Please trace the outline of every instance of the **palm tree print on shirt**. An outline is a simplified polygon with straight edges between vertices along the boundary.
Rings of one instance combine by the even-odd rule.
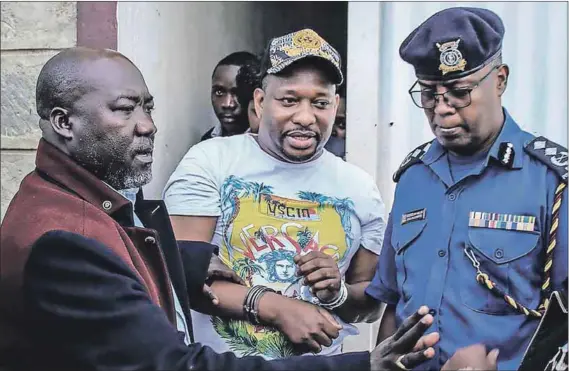
[[[338,231],[341,223],[342,231],[331,240],[329,236],[322,240],[322,233],[329,235],[329,230],[320,230],[320,219],[314,219],[309,223],[304,223],[309,219],[288,220],[258,221],[255,215],[261,208],[280,209],[295,205],[293,200],[274,195],[273,187],[261,182],[248,182],[239,177],[229,176],[224,182],[220,191],[222,212],[219,219],[222,243],[219,247],[226,251],[224,262],[234,270],[246,283],[250,287],[260,282],[281,285],[277,290],[292,289],[286,295],[301,300],[296,291],[297,277],[289,277],[289,261],[294,254],[325,248],[333,240],[335,244],[347,244],[333,257],[340,262],[350,254],[344,253],[349,250],[354,239],[350,217],[354,210],[354,204],[350,199],[330,197],[318,193],[303,191],[297,192],[297,201],[312,211],[318,210],[317,215],[328,215],[325,220],[334,220],[331,228]],[[255,355],[262,355],[270,359],[281,358],[299,354],[285,336],[274,328],[262,326],[254,326],[244,321],[237,321],[221,317],[211,316],[211,322],[216,332],[238,356]],[[291,251],[289,244],[286,250],[274,241],[277,228],[280,238],[284,241],[283,235],[295,241],[297,251]],[[304,227],[293,231],[290,236],[281,228],[283,224],[292,221]],[[243,250],[245,242],[264,249],[250,254]],[[243,240],[239,233],[246,233],[247,241]],[[247,229],[249,224],[255,229]]]

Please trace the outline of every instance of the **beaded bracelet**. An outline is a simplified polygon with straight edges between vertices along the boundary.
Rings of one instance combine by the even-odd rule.
[[[270,292],[275,292],[275,291],[265,286],[260,285],[256,285],[249,289],[246,296],[244,300],[243,307],[245,315],[249,322],[255,325],[261,325],[258,315],[259,314],[258,307],[261,298],[265,293]]]

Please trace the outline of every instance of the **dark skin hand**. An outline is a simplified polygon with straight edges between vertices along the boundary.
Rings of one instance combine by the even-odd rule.
[[[411,369],[434,357],[435,353],[433,347],[439,340],[439,335],[436,331],[423,337],[424,332],[433,324],[433,318],[429,313],[429,308],[423,305],[419,310],[405,320],[395,333],[380,343],[371,353],[370,361],[372,370],[402,370],[395,364],[402,355],[401,362],[406,368]]]
[[[332,339],[338,338],[341,327],[323,308],[274,293],[267,293],[259,300],[259,315],[261,322],[278,329],[297,346],[304,347],[310,351],[317,352],[321,349],[321,345],[329,345]],[[434,351],[431,347],[438,341],[438,333],[433,333],[426,336],[422,336],[428,327],[432,324],[433,318],[427,314],[428,308],[424,307],[401,328],[399,335],[389,338],[372,352],[372,370],[384,370],[389,365],[393,366],[395,361],[405,352],[413,352],[403,358],[410,358],[407,362],[422,362],[434,356]],[[220,299],[218,306],[211,303],[204,303],[202,307],[194,309],[207,314],[230,317],[236,319],[245,319],[243,311],[243,302],[248,290],[247,287],[223,280],[217,280],[212,284],[212,288]],[[181,240],[200,241],[210,241],[215,227],[216,218],[210,217],[187,217],[171,216],[172,223],[177,238]],[[388,361],[381,358],[387,357]],[[422,318],[425,322],[419,322]]]
[[[365,290],[373,278],[378,258],[377,255],[364,248],[360,247],[351,262],[345,278],[348,297],[344,303],[333,311],[346,322],[351,323],[367,321],[372,323],[379,318],[380,303],[366,294]],[[323,302],[333,302],[340,294],[341,281],[342,277],[334,258],[322,252],[312,251],[303,256],[297,255],[294,260],[298,267],[297,275],[304,276],[304,284],[309,285],[313,294]]]
[[[330,302],[336,299],[339,294],[341,278],[341,275],[336,262],[332,257],[322,252],[316,251],[312,251],[307,254],[302,256],[297,254],[294,258],[294,262],[298,265],[298,271],[297,275],[304,276],[304,284],[309,285],[312,293],[318,297],[318,299],[324,302]]]
[[[242,278],[237,275],[234,271],[230,269],[221,261],[217,255],[213,254],[211,258],[210,263],[207,274],[206,281],[218,279],[219,280],[225,280],[239,284],[245,286],[245,283]],[[219,299],[207,283],[203,287],[203,293],[209,297],[213,305],[219,305]]]
[[[331,345],[333,340],[337,338],[342,327],[336,321],[329,312],[318,306],[299,300],[286,297],[276,293],[264,293],[259,302],[259,318],[262,324],[276,328],[280,331],[295,345],[296,349],[304,353],[309,352],[317,353],[321,351],[322,347]],[[249,288],[224,280],[215,280],[212,285],[213,290],[220,299],[218,304],[210,303],[199,303],[194,309],[206,314],[229,317],[235,319],[246,320],[243,310],[243,302]]]
[[[259,300],[259,316],[262,323],[276,328],[280,331],[297,346],[307,352],[319,352],[322,345],[330,345],[332,340],[338,337],[341,327],[326,310],[314,305],[274,293],[267,293]],[[243,303],[249,289],[233,279],[218,279],[213,281],[210,287],[205,288],[206,295],[211,298],[211,302],[199,301],[192,301],[193,309],[210,315],[223,316],[239,320],[246,320],[243,310]],[[209,217],[171,216],[172,224],[177,240],[210,242],[215,229],[217,217]],[[226,277],[233,277],[233,272],[216,257],[213,261],[211,270],[216,270]],[[211,290],[216,294],[210,294]],[[218,265],[222,263],[225,267]]]

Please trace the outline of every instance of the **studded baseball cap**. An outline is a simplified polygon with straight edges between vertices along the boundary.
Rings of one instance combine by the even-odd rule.
[[[261,79],[268,74],[274,75],[279,73],[295,62],[305,58],[319,58],[325,60],[330,64],[335,75],[334,84],[341,85],[344,79],[341,69],[341,59],[339,53],[325,40],[314,31],[310,29],[304,29],[280,37],[272,38],[262,60]]]

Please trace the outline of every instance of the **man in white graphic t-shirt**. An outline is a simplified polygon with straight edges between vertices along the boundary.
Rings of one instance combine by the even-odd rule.
[[[177,239],[207,241],[219,246],[220,259],[243,279],[247,287],[227,282],[214,282],[212,287],[219,299],[218,307],[198,308],[192,314],[196,341],[212,347],[217,352],[232,351],[239,356],[259,355],[272,359],[307,353],[338,354],[345,336],[357,334],[357,328],[349,323],[377,320],[379,303],[367,296],[364,290],[373,277],[383,239],[386,222],[384,205],[374,181],[368,174],[323,149],[331,134],[339,99],[335,89],[343,82],[339,53],[312,30],[306,29],[271,40],[265,54],[262,71],[262,87],[254,91],[255,108],[260,121],[259,132],[224,138],[215,138],[192,147],[184,157],[166,185],[164,195]]]

